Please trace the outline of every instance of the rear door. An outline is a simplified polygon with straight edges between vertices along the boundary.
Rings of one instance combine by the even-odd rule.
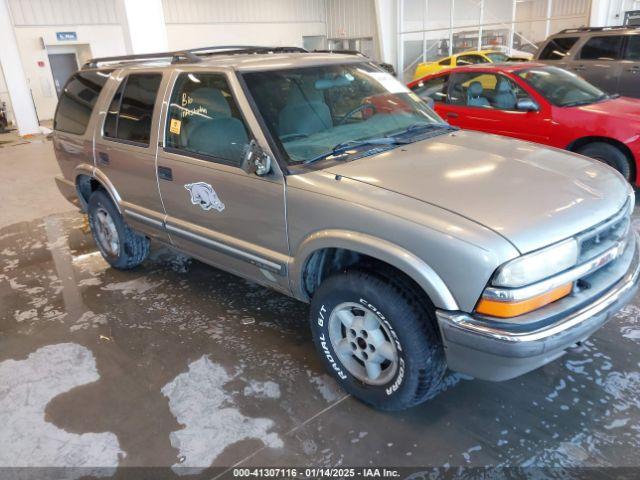
[[[288,246],[286,233],[284,177],[275,164],[271,174],[261,177],[247,173],[240,167],[245,149],[252,138],[260,137],[253,132],[243,112],[250,112],[250,108],[235,78],[222,71],[178,71],[174,73],[174,85],[167,99],[161,131],[158,167],[159,187],[167,214],[166,226],[173,243],[182,250],[203,261],[285,292],[289,291],[287,274]],[[251,125],[260,133],[254,118]]]
[[[550,127],[546,105],[540,105],[540,111],[521,111],[517,109],[517,100],[531,98],[530,94],[514,80],[501,73],[481,72],[452,73],[449,83],[449,94],[447,103],[441,105],[438,110],[448,122],[462,128],[518,138],[539,143],[547,143],[549,139]]]
[[[576,57],[569,65],[570,69],[609,94],[613,94],[618,92],[620,78],[622,73],[622,65],[621,58],[624,36],[620,35],[595,35],[588,39],[581,48]]]
[[[113,82],[108,109],[102,113],[102,120],[96,133],[96,171],[110,182],[120,198],[116,198],[126,219],[134,228],[164,241],[168,241],[168,237],[162,230],[165,213],[160,198],[156,174],[156,163],[158,128],[161,109],[156,107],[158,94],[163,91],[163,74],[161,70],[134,72],[119,75]]]
[[[640,98],[640,34],[626,35],[626,42],[622,65],[622,71],[618,91],[621,95],[631,97]]]

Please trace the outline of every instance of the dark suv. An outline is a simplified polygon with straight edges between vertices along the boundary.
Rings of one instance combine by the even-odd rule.
[[[603,27],[601,28],[589,28],[567,29],[548,38],[537,51],[535,58],[539,61],[568,69],[576,73],[607,92],[612,94],[617,93],[624,96],[640,98],[640,27]]]

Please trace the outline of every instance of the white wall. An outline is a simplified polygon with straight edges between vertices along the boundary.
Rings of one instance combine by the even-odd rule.
[[[203,46],[222,45],[251,45],[302,46],[302,36],[326,36],[326,0],[241,0],[218,2],[207,0],[163,0],[163,5],[169,48],[174,49]]]

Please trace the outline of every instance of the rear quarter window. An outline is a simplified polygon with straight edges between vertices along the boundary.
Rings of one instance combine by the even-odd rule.
[[[541,60],[562,60],[568,56],[569,52],[578,40],[578,37],[562,37],[550,40],[544,47],[538,58]]]
[[[54,130],[67,133],[81,135],[85,132],[94,108],[101,91],[109,77],[111,71],[89,71],[75,73],[66,84],[59,99],[54,120]]]

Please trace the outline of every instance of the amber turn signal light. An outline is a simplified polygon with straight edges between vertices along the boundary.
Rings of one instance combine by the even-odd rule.
[[[537,296],[524,300],[516,302],[503,302],[482,298],[475,311],[484,315],[502,318],[509,318],[521,315],[535,310],[553,302],[570,294],[572,290],[572,283],[568,283]]]

